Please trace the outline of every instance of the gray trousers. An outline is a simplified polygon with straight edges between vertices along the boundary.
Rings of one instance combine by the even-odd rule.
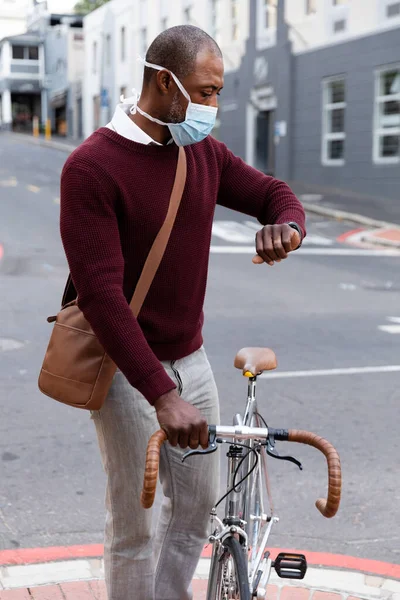
[[[192,598],[191,583],[209,528],[209,513],[217,498],[219,485],[219,453],[189,458],[183,465],[180,458],[185,451],[178,447],[174,448],[167,443],[162,447],[160,463],[160,479],[164,496],[157,526],[152,521],[152,509],[146,510],[141,507],[140,496],[143,479],[146,447],[150,437],[159,427],[155,411],[138,391],[131,387],[121,372],[117,372],[109,394],[102,409],[92,414],[96,428],[103,464],[107,477],[105,543],[104,561],[108,600],[188,600]],[[205,352],[203,347],[186,358],[172,362],[163,362],[163,366],[177,385],[183,399],[197,407],[211,424],[219,424],[219,406],[215,381]]]

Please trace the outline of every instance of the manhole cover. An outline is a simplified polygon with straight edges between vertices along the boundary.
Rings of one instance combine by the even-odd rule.
[[[6,338],[0,338],[0,351],[4,351],[2,352],[16,350],[22,348],[24,345],[24,343],[14,339]]]

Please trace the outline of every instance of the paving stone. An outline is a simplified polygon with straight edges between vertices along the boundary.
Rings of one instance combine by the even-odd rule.
[[[27,589],[19,589],[17,590],[10,590],[0,591],[0,600],[32,600],[32,598]]]
[[[280,600],[310,600],[311,596],[310,591],[304,588],[293,587],[285,586],[281,591]]]
[[[41,587],[29,588],[33,600],[65,600],[61,592],[59,585],[52,585],[50,586],[45,586]]]
[[[89,581],[89,586],[93,595],[95,600],[107,600],[107,595],[105,581],[103,580],[92,580],[94,581]]]
[[[88,582],[73,582],[62,584],[61,588],[66,600],[93,600],[93,596]]]

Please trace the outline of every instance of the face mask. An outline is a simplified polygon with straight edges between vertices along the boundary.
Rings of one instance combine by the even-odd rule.
[[[173,139],[178,146],[184,146],[200,142],[206,138],[211,132],[215,124],[218,108],[192,103],[189,95],[177,77],[171,71],[170,73],[179,89],[188,101],[188,106],[186,112],[185,120],[180,123],[165,123],[149,115],[140,109],[137,105],[137,98],[131,110],[133,113],[137,111],[145,117],[154,122],[168,127],[171,133]],[[144,59],[139,59],[145,66],[159,70],[168,70],[158,65],[147,63]]]

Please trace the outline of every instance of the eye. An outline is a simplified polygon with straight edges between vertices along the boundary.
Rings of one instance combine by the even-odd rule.
[[[211,97],[212,95],[212,93],[210,93],[202,92],[202,96],[205,98]]]

